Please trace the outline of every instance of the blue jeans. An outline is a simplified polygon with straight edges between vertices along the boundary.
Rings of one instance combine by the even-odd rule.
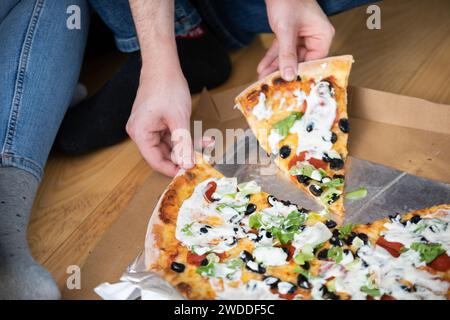
[[[0,0],[0,167],[13,166],[30,172],[39,180],[43,174],[43,169],[58,129],[70,102],[73,91],[79,76],[88,29],[89,11],[87,0]],[[258,32],[270,32],[264,0],[175,0],[175,34],[183,34],[205,20],[216,35],[230,48],[239,48],[248,44]],[[117,46],[121,51],[128,52],[139,50],[139,46],[128,0],[88,0],[91,5],[114,32]],[[374,2],[370,0],[318,0],[326,14],[333,14],[365,3]],[[66,28],[66,22],[69,16],[66,11],[70,5],[77,5],[81,10],[81,28],[73,30]]]
[[[204,20],[212,30],[228,48],[233,49],[241,48],[249,44],[257,33],[267,33],[271,31],[268,21],[265,0],[175,0],[175,31],[177,35],[184,34]],[[132,17],[127,0],[88,0],[92,6],[114,33],[118,49],[124,52],[131,52],[139,50],[139,45]],[[376,1],[377,0],[318,0],[319,4],[328,16],[359,6]]]
[[[86,0],[1,0],[0,7],[0,167],[11,166],[23,169],[40,179],[43,173],[43,169],[58,129],[69,104],[78,79],[83,57],[84,48],[88,32],[89,10]],[[70,5],[76,5],[80,8],[81,30],[68,30],[66,23],[69,16],[66,11]]]

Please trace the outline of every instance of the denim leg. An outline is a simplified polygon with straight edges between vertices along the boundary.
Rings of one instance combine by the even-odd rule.
[[[58,129],[69,104],[79,76],[88,29],[89,17],[89,8],[86,0],[24,0],[20,1],[2,0],[0,7],[0,76],[0,166],[11,166],[26,170],[40,179],[43,173],[43,169]],[[81,29],[68,29],[66,20],[72,15],[66,11],[71,4],[80,7]]]
[[[266,6],[264,0],[200,0],[194,0],[198,7],[203,19],[204,19],[222,41],[231,49],[238,49],[247,45],[251,42],[256,34],[272,32],[268,20]],[[319,4],[324,11],[329,16],[367,3],[376,2],[376,0],[318,0]]]
[[[129,0],[89,0],[90,4],[105,23],[113,32],[115,36],[116,45],[119,50],[123,52],[133,52],[139,50],[139,43],[134,23],[129,4]],[[191,4],[189,0],[175,0],[175,14],[174,18],[175,30],[176,35],[181,35],[185,34],[190,30],[200,24],[201,18],[194,7]]]

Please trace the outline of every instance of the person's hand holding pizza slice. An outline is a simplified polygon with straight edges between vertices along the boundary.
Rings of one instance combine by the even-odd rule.
[[[273,72],[279,69],[284,79],[288,81],[293,80],[297,73],[297,63],[299,62],[322,58],[327,55],[334,35],[334,29],[327,17],[315,0],[266,0],[268,17],[270,25],[276,37],[266,54],[257,67],[257,71],[260,79]]]

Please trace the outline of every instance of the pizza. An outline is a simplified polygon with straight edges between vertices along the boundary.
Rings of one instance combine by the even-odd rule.
[[[275,163],[297,186],[305,191],[327,210],[334,214],[339,221],[344,219],[343,196],[349,127],[347,111],[347,96],[346,92],[349,74],[353,60],[352,56],[348,55],[300,63],[298,67],[298,75],[295,81],[285,82],[278,71],[257,82],[238,95],[235,100],[236,106],[241,110],[260,145],[267,153],[275,156]]]
[[[145,257],[148,268],[162,277],[188,299],[288,299],[292,300],[321,299],[448,299],[450,282],[450,226],[450,204],[442,205],[413,212],[403,216],[397,215],[368,224],[347,224],[340,226],[327,214],[310,211],[286,200],[279,199],[262,191],[254,181],[239,184],[235,178],[226,178],[203,160],[194,167],[179,174],[171,183],[161,197],[151,219],[147,236]]]

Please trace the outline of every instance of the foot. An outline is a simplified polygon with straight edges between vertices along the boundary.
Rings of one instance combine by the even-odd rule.
[[[0,300],[56,300],[61,298],[60,293],[58,288],[50,273],[45,269],[36,263],[31,256],[22,256],[21,258],[17,257],[13,260],[9,259],[7,265],[2,264],[0,267]]]

